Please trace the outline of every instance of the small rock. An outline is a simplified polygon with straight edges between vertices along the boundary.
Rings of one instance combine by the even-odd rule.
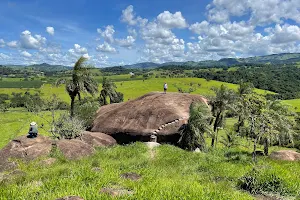
[[[171,123],[171,124],[175,124],[175,121],[174,121],[172,122]]]
[[[194,152],[199,153],[202,151],[198,148],[197,147],[194,151]]]
[[[84,199],[78,196],[66,196],[68,197],[64,197],[56,199],[57,200],[84,200]]]
[[[129,190],[124,188],[104,188],[100,190],[100,193],[103,193],[108,194],[114,197],[128,195],[133,195],[134,193],[134,191],[133,190]]]
[[[154,131],[157,133],[158,133],[161,131],[159,130]]]
[[[176,121],[175,119],[175,123],[179,122],[178,118]]]
[[[160,126],[163,128],[166,126],[164,125]]]
[[[139,174],[130,172],[128,173],[121,174],[121,176],[120,177],[125,179],[129,179],[135,181],[139,180],[140,178],[141,180],[141,176]]]
[[[95,171],[101,171],[101,168],[99,167],[93,167],[92,170]]]

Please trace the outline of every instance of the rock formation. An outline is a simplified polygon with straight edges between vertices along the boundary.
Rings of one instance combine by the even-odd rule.
[[[133,100],[122,103],[103,106],[98,110],[91,132],[102,132],[112,136],[120,143],[128,143],[134,141],[150,141],[151,135],[156,136],[158,142],[167,142],[174,143],[178,141],[179,136],[178,131],[182,126],[184,124],[186,124],[189,117],[189,107],[192,102],[202,102],[207,104],[207,100],[201,96],[181,93],[169,93],[165,94],[161,93],[150,93]]]

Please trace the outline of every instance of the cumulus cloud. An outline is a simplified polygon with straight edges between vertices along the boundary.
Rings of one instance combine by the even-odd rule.
[[[274,23],[281,23],[283,19],[289,19],[293,20],[298,23],[300,23],[299,0],[267,0],[263,1],[259,0],[250,0],[252,1],[244,0],[213,0],[213,2],[207,7],[208,11],[208,20],[214,22],[221,23],[229,21],[231,16],[239,16],[250,15],[251,16],[249,20],[252,24],[260,25],[264,25]]]
[[[185,19],[182,15],[181,12],[176,12],[173,14],[168,11],[164,11],[164,12],[158,15],[157,17],[158,23],[159,23],[163,26],[169,28],[186,28],[188,25]]]
[[[87,53],[87,49],[84,47],[82,47],[78,44],[74,44],[74,48],[73,49],[69,49],[69,52],[75,54],[73,53],[78,54],[86,54]]]
[[[122,11],[121,21],[129,24],[130,25],[134,25],[138,22],[133,18],[135,18],[135,14],[133,12],[133,6],[131,5],[129,5],[126,9]]]
[[[282,26],[278,24],[275,27],[268,30],[271,34],[271,41],[274,43],[279,44],[293,42],[300,41],[300,30],[299,26],[285,24]]]
[[[135,40],[133,36],[127,36],[127,38],[125,39],[116,39],[117,44],[122,47],[129,48],[131,48],[134,44]]]
[[[3,53],[0,53],[0,60],[6,60],[10,58],[11,57]]]
[[[5,45],[5,41],[2,39],[0,39],[0,48],[3,48]]]
[[[46,42],[46,38],[39,35],[32,36],[30,31],[26,30],[24,31],[23,31],[20,37],[20,43],[22,48],[29,49],[38,49],[42,47]]]
[[[28,57],[32,57],[32,53],[31,55],[30,53],[26,51],[22,51],[21,54],[22,56],[30,58]]]
[[[46,32],[51,35],[54,35],[54,31],[55,32],[53,27],[46,27]]]
[[[114,32],[115,34],[114,26],[110,25],[109,25],[105,28],[106,29],[102,31],[102,30],[98,28],[97,31],[102,36],[106,42],[111,43],[115,42],[114,41]]]
[[[106,42],[103,43],[105,44],[98,45],[96,48],[97,52],[98,51],[109,53],[115,53],[117,52],[116,49]]]
[[[132,26],[137,25],[143,26],[149,21],[146,19],[144,19],[139,16],[137,18],[135,12],[134,14],[134,9],[132,5],[129,5],[127,8],[122,11],[121,21],[126,23]]]
[[[18,42],[16,41],[11,41],[7,43],[7,46],[13,48],[17,48],[18,46]]]

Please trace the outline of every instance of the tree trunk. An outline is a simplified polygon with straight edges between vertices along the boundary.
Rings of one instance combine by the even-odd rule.
[[[78,100],[81,101],[81,96],[79,92],[78,95]]]
[[[213,126],[213,130],[215,133],[214,137],[212,139],[211,143],[211,147],[214,147],[215,145],[215,140],[217,140],[217,130],[221,114],[222,113],[218,112]]]
[[[75,100],[75,96],[71,96],[71,106],[70,113],[71,119],[74,115],[74,106]]]
[[[269,142],[268,138],[265,138],[264,141],[264,155],[267,156],[269,152],[268,149],[269,151],[268,147],[269,149]]]
[[[256,151],[257,145],[257,137],[256,135],[254,139],[254,143],[252,157],[253,162],[257,163]]]

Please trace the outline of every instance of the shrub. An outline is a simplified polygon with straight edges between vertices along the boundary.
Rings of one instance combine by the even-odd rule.
[[[60,116],[60,117],[55,124],[55,132],[56,136],[60,139],[73,139],[81,136],[82,135],[82,131],[85,130],[84,122],[76,117],[70,118],[68,115],[64,114]]]
[[[269,170],[261,170],[253,169],[253,170],[246,174],[242,177],[239,179],[238,186],[242,189],[249,191],[252,195],[253,194],[276,193],[282,195],[289,193],[288,188],[284,180],[279,177],[273,172]]]
[[[91,126],[95,116],[95,114],[99,107],[99,104],[96,102],[87,102],[83,104],[76,107],[75,112],[75,116],[82,121],[85,127],[89,129]]]

